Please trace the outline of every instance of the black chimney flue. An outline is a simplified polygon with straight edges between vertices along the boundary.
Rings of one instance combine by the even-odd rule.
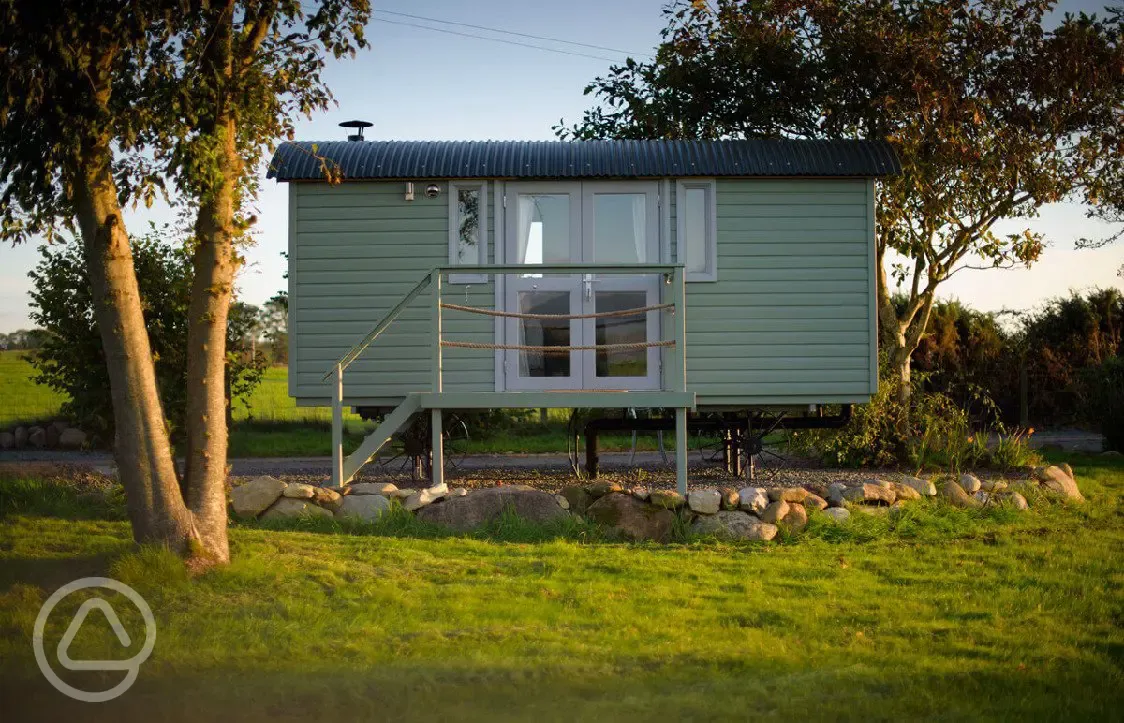
[[[356,133],[347,135],[348,142],[360,142],[364,140],[363,133],[365,128],[373,127],[373,123],[361,120],[352,120],[338,123],[339,127],[356,129]]]

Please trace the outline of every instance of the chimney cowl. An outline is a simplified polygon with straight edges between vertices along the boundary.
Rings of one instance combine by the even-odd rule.
[[[351,120],[337,124],[341,127],[351,129],[356,129],[356,133],[347,135],[348,142],[360,142],[364,140],[363,133],[365,128],[373,127],[373,123],[361,120]]]

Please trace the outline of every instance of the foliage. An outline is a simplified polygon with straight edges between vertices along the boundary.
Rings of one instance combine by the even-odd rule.
[[[1124,452],[1124,356],[1117,356],[1105,360],[1100,365],[1083,370],[1082,378],[1083,404],[1087,406],[1089,419],[1099,425],[1108,449]]]
[[[881,181],[876,254],[881,272],[879,321],[895,370],[908,380],[911,355],[925,332],[938,285],[964,268],[1028,264],[1038,259],[1044,239],[1030,230],[1004,236],[992,230],[997,220],[1034,217],[1041,206],[1073,196],[1094,205],[1111,202],[1111,181],[1121,173],[1120,109],[1124,101],[1124,59],[1120,14],[1066,16],[1054,29],[1042,24],[1053,4],[1039,0],[796,0],[718,0],[714,3],[678,0],[666,8],[668,23],[653,61],[628,60],[585,88],[601,102],[574,125],[555,128],[562,137],[687,138],[874,138],[892,141],[904,171]],[[907,302],[894,312],[888,275],[905,291]]]
[[[37,371],[35,381],[66,396],[61,413],[105,444],[112,439],[114,426],[108,376],[81,246],[75,242],[42,246],[41,261],[29,275],[33,281],[31,318],[50,333],[47,341],[31,359]],[[192,272],[189,255],[182,245],[166,243],[155,228],[144,236],[132,238],[131,243],[163,408],[173,430],[181,429],[187,391],[185,387],[187,312]],[[236,398],[248,396],[261,380],[263,360],[233,355],[227,368],[227,380]],[[238,323],[229,328],[234,335],[241,332]]]
[[[281,291],[269,299],[262,307],[259,320],[261,336],[269,346],[272,364],[288,364],[288,326],[289,300],[287,291]]]
[[[158,611],[158,665],[152,660],[129,694],[83,713],[90,720],[490,720],[502,719],[583,720],[723,719],[753,700],[773,719],[903,720],[934,719],[1111,720],[1124,704],[1124,677],[1118,665],[1124,604],[1116,587],[1124,534],[1124,468],[1104,458],[1069,458],[1092,505],[1037,505],[1018,515],[1001,508],[962,510],[922,501],[897,513],[834,525],[813,512],[804,535],[787,544],[611,544],[564,535],[531,542],[472,536],[429,537],[416,530],[278,531],[242,524],[230,530],[237,553],[229,567],[187,580],[172,558],[150,548],[136,549],[125,524],[100,518],[75,520],[27,510],[5,516],[0,534],[0,625],[11,632],[0,640],[0,691],[9,717],[63,719],[70,709],[38,673],[28,641],[41,604],[61,580],[113,573],[121,575]],[[83,625],[74,643],[85,659],[120,659],[121,645],[107,625]],[[45,629],[45,647],[53,651],[83,597],[66,598]],[[116,606],[130,635],[139,621],[128,605]]]

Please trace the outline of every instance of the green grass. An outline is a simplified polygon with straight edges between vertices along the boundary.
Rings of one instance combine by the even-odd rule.
[[[54,417],[65,400],[64,396],[47,387],[35,384],[32,380],[35,371],[27,358],[27,351],[0,351],[0,429],[13,426],[19,423],[43,421]]]
[[[1124,506],[1124,466],[1103,458],[1072,459],[1088,505],[1039,505],[1024,515],[1005,510],[966,511],[920,502],[899,517],[860,517],[843,529],[814,518],[807,532],[772,544],[725,544],[693,540],[665,546],[611,543],[595,529],[579,524],[544,530],[505,521],[478,535],[450,536],[396,514],[377,526],[243,524],[232,529],[233,564],[191,580],[175,558],[159,550],[134,548],[116,503],[86,511],[70,491],[47,493],[40,482],[5,483],[0,492],[0,694],[12,720],[561,720],[802,719],[825,720],[1111,720],[1124,711]],[[95,706],[67,701],[46,686],[31,657],[30,632],[39,605],[55,587],[82,574],[109,574],[139,589],[155,610],[158,628],[155,652],[125,697]],[[87,625],[78,636],[73,658],[125,658],[105,626]],[[47,650],[57,644],[78,599],[50,618]],[[67,673],[99,677],[107,689],[121,674]],[[137,630],[135,616],[122,615],[129,630]]]

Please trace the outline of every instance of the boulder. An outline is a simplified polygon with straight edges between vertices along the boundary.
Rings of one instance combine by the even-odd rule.
[[[316,494],[316,488],[311,485],[302,483],[292,483],[287,485],[281,494],[285,497],[297,499],[313,499]]]
[[[331,512],[304,499],[281,497],[262,515],[261,519],[284,519],[304,517],[319,517],[332,518]]]
[[[70,427],[70,425],[67,421],[63,420],[53,420],[47,427],[52,428],[60,435],[64,431]]]
[[[54,448],[58,447],[59,437],[59,433],[53,425],[48,425],[44,428],[46,435],[46,447],[50,448]]]
[[[819,510],[825,510],[828,506],[828,502],[817,494],[809,493],[803,503],[805,508],[812,507]]]
[[[877,484],[865,483],[858,486],[846,488],[843,493],[843,498],[849,502],[868,504],[883,504],[888,505],[893,504],[896,498],[894,491]]]
[[[827,491],[827,499],[831,507],[841,507],[846,503],[845,494],[847,486],[838,482],[830,484]]]
[[[450,489],[445,498],[458,497],[462,497],[467,496],[468,492],[467,488],[461,487]]]
[[[774,501],[782,500],[786,502],[794,502],[798,503],[803,502],[808,493],[805,489],[798,487],[791,487],[787,488],[775,488],[767,490],[770,501]]]
[[[966,493],[973,494],[979,491],[982,487],[982,483],[976,476],[969,474],[962,474],[959,479],[959,485]]]
[[[803,505],[797,503],[789,504],[788,512],[781,518],[780,522],[793,531],[801,531],[806,527],[808,519],[807,511]]]
[[[1035,469],[1035,476],[1042,486],[1051,492],[1064,498],[1068,501],[1083,502],[1084,498],[1080,492],[1074,479],[1058,466],[1050,466]]]
[[[632,496],[642,501],[647,501],[650,495],[650,491],[646,488],[640,487],[635,487],[630,490]]]
[[[510,509],[518,516],[534,523],[545,523],[565,517],[569,513],[561,508],[552,494],[531,488],[516,486],[504,486],[477,490],[467,496],[448,499],[441,504],[423,507],[417,514],[419,519],[460,531],[467,531],[498,518],[506,509]]]
[[[255,517],[273,505],[282,494],[286,487],[285,483],[275,478],[268,476],[261,476],[233,488],[231,492],[231,502],[235,514],[244,517]]]
[[[740,501],[739,492],[731,487],[724,487],[719,490],[721,497],[721,508],[727,510],[734,510],[738,509]]]
[[[21,449],[26,446],[28,439],[28,432],[26,427],[19,426],[15,428],[12,433],[13,435],[13,449]]]
[[[702,514],[714,514],[719,511],[722,499],[721,494],[716,490],[693,490],[688,492],[687,499],[688,507],[694,512]]]
[[[403,505],[407,511],[415,511],[424,507],[445,496],[448,492],[448,486],[444,483],[422,489],[415,492],[405,499]]]
[[[14,448],[14,435],[9,432],[5,431],[0,433],[0,450],[6,450]]]
[[[944,484],[941,491],[943,496],[954,506],[965,508],[977,508],[981,506],[980,502],[971,496],[956,482],[950,480]]]
[[[972,497],[979,502],[981,505],[985,506],[992,500],[991,494],[982,489],[972,494]]]
[[[667,509],[676,509],[682,506],[686,503],[686,499],[676,491],[672,490],[652,490],[649,496],[649,502],[655,506]]]
[[[981,490],[992,493],[1001,492],[1007,489],[1009,485],[1006,481],[998,480],[981,480]]]
[[[890,490],[894,487],[891,481],[879,478],[872,478],[865,480],[864,484],[871,484],[886,490]]]
[[[561,508],[565,510],[570,510],[570,503],[565,497],[560,494],[556,494],[555,498]]]
[[[390,508],[391,504],[390,500],[386,497],[379,495],[365,494],[361,495],[349,495],[342,497],[341,503],[334,514],[337,519],[344,519],[348,518],[371,522],[377,520],[380,515]]]
[[[386,492],[383,496],[390,498],[401,500],[407,499],[413,495],[418,490],[410,488],[405,489],[397,489]]]
[[[788,514],[789,510],[789,504],[783,500],[772,501],[759,516],[762,521],[771,524],[776,524]]]
[[[730,511],[724,510],[712,515],[701,516],[694,521],[691,527],[691,532],[698,535],[711,536],[726,540],[770,540],[775,537],[777,530],[775,525],[764,523],[749,513],[741,511]]]
[[[1002,502],[1011,506],[1017,510],[1023,511],[1029,509],[1029,505],[1025,497],[1021,494],[1017,492],[1005,492],[998,496],[998,499]]]
[[[926,480],[907,475],[903,475],[899,484],[913,489],[923,496],[927,496],[931,497],[937,495],[937,490],[935,484],[930,480]]]
[[[652,506],[628,494],[614,494],[604,495],[591,504],[587,510],[586,517],[590,520],[612,528],[628,539],[636,541],[647,541],[666,542],[670,539],[675,515],[671,510]]]
[[[58,446],[64,449],[80,449],[86,444],[87,436],[84,431],[76,427],[69,427],[62,430],[59,434]]]
[[[896,501],[912,501],[922,499],[922,493],[910,486],[899,482],[893,484],[893,490],[895,495]]]
[[[398,492],[399,490],[397,486],[391,483],[377,482],[364,482],[360,483],[354,483],[347,486],[347,494],[356,495],[376,495],[389,496]]]
[[[28,442],[32,447],[43,448],[47,446],[47,436],[46,431],[41,427],[35,426],[28,429]]]
[[[568,501],[570,510],[577,514],[584,514],[587,509],[594,499],[583,487],[577,486],[570,486],[565,488],[561,491],[561,495]]]
[[[334,490],[318,487],[314,487],[314,496],[313,498],[316,503],[332,512],[336,512],[342,506],[343,496]]]
[[[1075,479],[1074,473],[1071,466],[1067,463],[1062,463],[1058,466],[1072,479]]]
[[[835,522],[840,523],[846,522],[849,518],[851,514],[847,508],[841,507],[834,507],[823,510],[824,514]]]
[[[585,488],[591,497],[596,499],[608,494],[616,493],[620,493],[624,491],[622,486],[618,483],[606,480],[599,480],[589,483]]]
[[[741,510],[755,514],[759,514],[768,506],[769,502],[767,492],[764,488],[758,487],[747,487],[739,490],[739,506]]]

